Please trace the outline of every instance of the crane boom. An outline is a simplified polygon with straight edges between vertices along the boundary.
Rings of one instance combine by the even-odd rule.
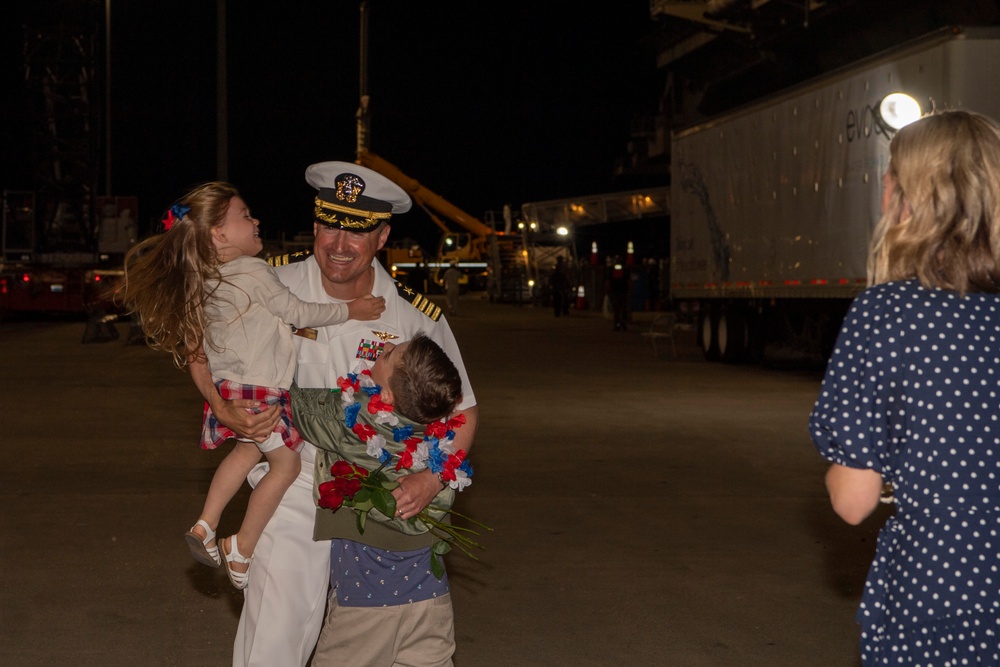
[[[358,153],[357,163],[380,173],[404,189],[417,204],[436,213],[482,239],[486,238],[493,234],[493,229],[478,219],[459,208],[404,173],[397,167],[374,153],[363,151]]]

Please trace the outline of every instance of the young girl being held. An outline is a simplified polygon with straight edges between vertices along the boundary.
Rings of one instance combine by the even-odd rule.
[[[260,443],[244,440],[219,423],[206,403],[201,448],[213,449],[232,437],[238,441],[216,470],[198,521],[185,535],[194,559],[206,565],[217,568],[225,558],[227,573],[235,588],[242,589],[247,585],[252,555],[263,530],[285,492],[301,471],[298,453],[302,440],[291,421],[289,390],[297,359],[292,330],[341,324],[348,319],[375,320],[385,308],[384,299],[369,295],[346,304],[319,304],[300,301],[283,286],[265,261],[256,257],[263,249],[256,220],[233,185],[212,181],[197,187],[171,206],[164,223],[165,231],[134,246],[125,257],[125,280],[120,296],[128,311],[137,315],[151,347],[170,353],[179,368],[198,358],[206,361],[222,397],[257,400],[264,407],[280,404],[281,417],[272,435]],[[239,532],[216,543],[215,531],[223,510],[264,454],[270,469],[253,491]]]

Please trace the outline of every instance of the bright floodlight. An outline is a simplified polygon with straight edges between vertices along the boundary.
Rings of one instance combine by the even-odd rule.
[[[565,226],[561,226],[556,229],[556,233],[561,236],[565,236],[568,235],[568,230]]]
[[[885,123],[894,130],[898,130],[920,118],[921,112],[919,103],[913,98],[903,93],[893,93],[884,97],[880,104],[879,113]]]

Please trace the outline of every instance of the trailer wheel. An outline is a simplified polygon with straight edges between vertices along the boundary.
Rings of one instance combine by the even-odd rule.
[[[698,326],[698,340],[699,346],[702,350],[706,360],[713,361],[719,359],[719,349],[717,335],[717,316],[716,309],[712,307],[706,306],[701,309],[699,313]]]
[[[719,358],[725,363],[739,363],[743,358],[746,347],[747,332],[746,327],[746,319],[738,307],[730,306],[723,309],[718,318],[716,326],[717,336],[717,343]]]

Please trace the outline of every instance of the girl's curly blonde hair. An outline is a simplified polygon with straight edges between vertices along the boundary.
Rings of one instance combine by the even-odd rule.
[[[206,286],[220,282],[219,261],[210,230],[223,222],[232,198],[240,196],[235,187],[225,182],[208,182],[193,189],[176,203],[191,208],[165,232],[146,239],[129,250],[124,260],[125,278],[117,296],[129,314],[136,314],[151,347],[170,353],[177,367],[183,367],[195,359],[203,359],[204,320],[202,307],[211,295]]]
[[[895,187],[874,232],[868,262],[869,285],[916,277],[926,287],[953,290],[963,295],[968,292],[1000,293],[1000,126],[990,118],[968,111],[942,111],[927,116],[900,130],[891,141],[889,173]]]

